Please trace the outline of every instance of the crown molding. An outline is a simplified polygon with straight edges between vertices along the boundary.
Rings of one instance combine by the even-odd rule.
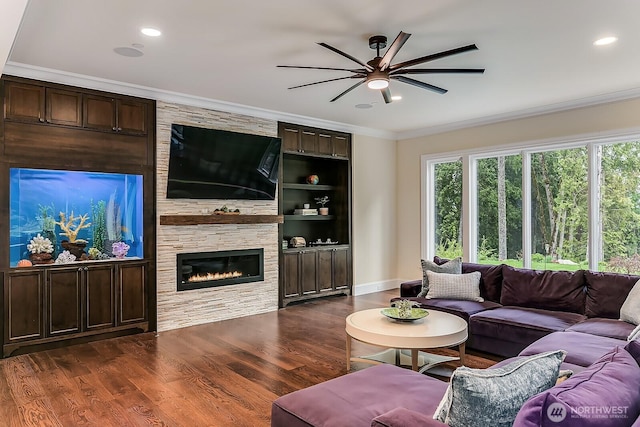
[[[443,133],[473,127],[493,124],[506,121],[526,118],[592,106],[631,99],[640,97],[640,87],[628,90],[620,91],[558,103],[500,114],[486,116],[480,118],[427,127],[413,130],[399,132],[395,135],[398,141]]]
[[[238,104],[138,85],[41,67],[9,61],[5,66],[3,72],[5,74],[79,87],[146,98],[166,102],[250,116],[269,120],[289,122],[319,128],[323,128],[355,134],[376,137],[385,139],[396,140],[396,133],[387,131],[325,120],[299,115]]]

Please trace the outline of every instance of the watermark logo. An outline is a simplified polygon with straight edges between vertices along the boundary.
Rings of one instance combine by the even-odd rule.
[[[567,411],[565,407],[560,403],[553,403],[548,406],[546,413],[550,421],[557,423],[563,421],[567,415]]]

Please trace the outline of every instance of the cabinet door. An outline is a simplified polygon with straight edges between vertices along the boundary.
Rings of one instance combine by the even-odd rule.
[[[123,133],[129,134],[144,135],[147,133],[147,104],[141,102],[126,100],[118,100],[116,105],[117,115],[117,131]]]
[[[86,330],[112,327],[115,326],[115,277],[114,266],[108,265],[85,267],[85,326]]]
[[[296,128],[292,127],[285,126],[281,133],[282,144],[282,148],[284,152],[299,152],[300,148],[300,130]]]
[[[318,154],[333,155],[333,148],[332,135],[328,134],[318,133],[318,145],[317,150]]]
[[[302,130],[300,142],[300,149],[302,153],[306,153],[310,154],[317,153],[318,147],[318,137],[316,132],[309,130]]]
[[[82,126],[82,93],[58,89],[46,88],[46,108],[45,119],[47,123],[71,126]]]
[[[333,273],[332,264],[332,250],[320,250],[317,252],[318,266],[318,288],[320,291],[329,290],[333,289],[332,271]]]
[[[349,250],[350,249],[346,248],[333,249],[333,267],[334,289],[343,289],[349,287]]]
[[[44,114],[45,108],[45,88],[41,86],[6,81],[5,84],[5,96],[4,117],[8,120],[27,122],[45,122]]]
[[[70,268],[52,269],[47,270],[47,294],[46,298],[47,310],[47,336],[53,336],[80,332],[81,325],[80,318],[81,307],[80,306],[80,296],[82,276],[82,268],[74,267]]]
[[[348,158],[350,157],[350,145],[348,139],[345,137],[336,135],[332,137],[333,155],[337,157],[341,157]]]
[[[119,274],[118,282],[119,294],[119,311],[118,322],[120,325],[144,321],[147,319],[146,300],[146,264],[142,263],[137,263],[133,264],[123,264],[118,266]]]
[[[302,251],[300,254],[300,272],[301,288],[302,294],[309,294],[317,292],[317,278],[316,253],[313,251]]]
[[[283,256],[283,297],[294,297],[300,295],[299,280],[299,263],[298,252],[294,253],[284,253]]]
[[[92,95],[84,95],[83,102],[84,106],[83,110],[83,125],[85,128],[104,131],[116,131],[115,99],[107,97]]]
[[[42,306],[44,286],[44,276],[43,271],[37,270],[29,271],[15,271],[6,274],[4,284],[4,311],[5,333],[5,343],[15,341],[29,339],[38,339],[44,337],[43,310]]]

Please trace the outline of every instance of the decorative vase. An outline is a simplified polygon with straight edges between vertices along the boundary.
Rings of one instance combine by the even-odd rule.
[[[319,214],[322,215],[328,215],[329,212],[329,208],[327,207],[320,207],[319,210]]]
[[[314,175],[309,175],[306,180],[308,184],[315,185],[316,185],[319,183],[319,179],[318,175]]]
[[[412,301],[408,300],[401,300],[395,303],[395,304],[398,311],[398,317],[403,318],[407,318],[411,317],[413,305]]]

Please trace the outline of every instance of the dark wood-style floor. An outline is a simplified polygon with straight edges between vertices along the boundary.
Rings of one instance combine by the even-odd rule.
[[[153,332],[12,357],[0,361],[0,426],[190,426],[269,426],[271,402],[282,395],[345,374],[346,368],[344,318],[356,310],[388,306],[389,299],[397,295],[397,291],[386,291],[355,297],[333,297],[288,307],[279,311],[160,333],[156,338]],[[471,355],[466,359],[469,367],[484,367],[491,365],[494,361]],[[371,351],[372,347],[354,342],[354,353]],[[357,370],[369,365],[355,364]]]

